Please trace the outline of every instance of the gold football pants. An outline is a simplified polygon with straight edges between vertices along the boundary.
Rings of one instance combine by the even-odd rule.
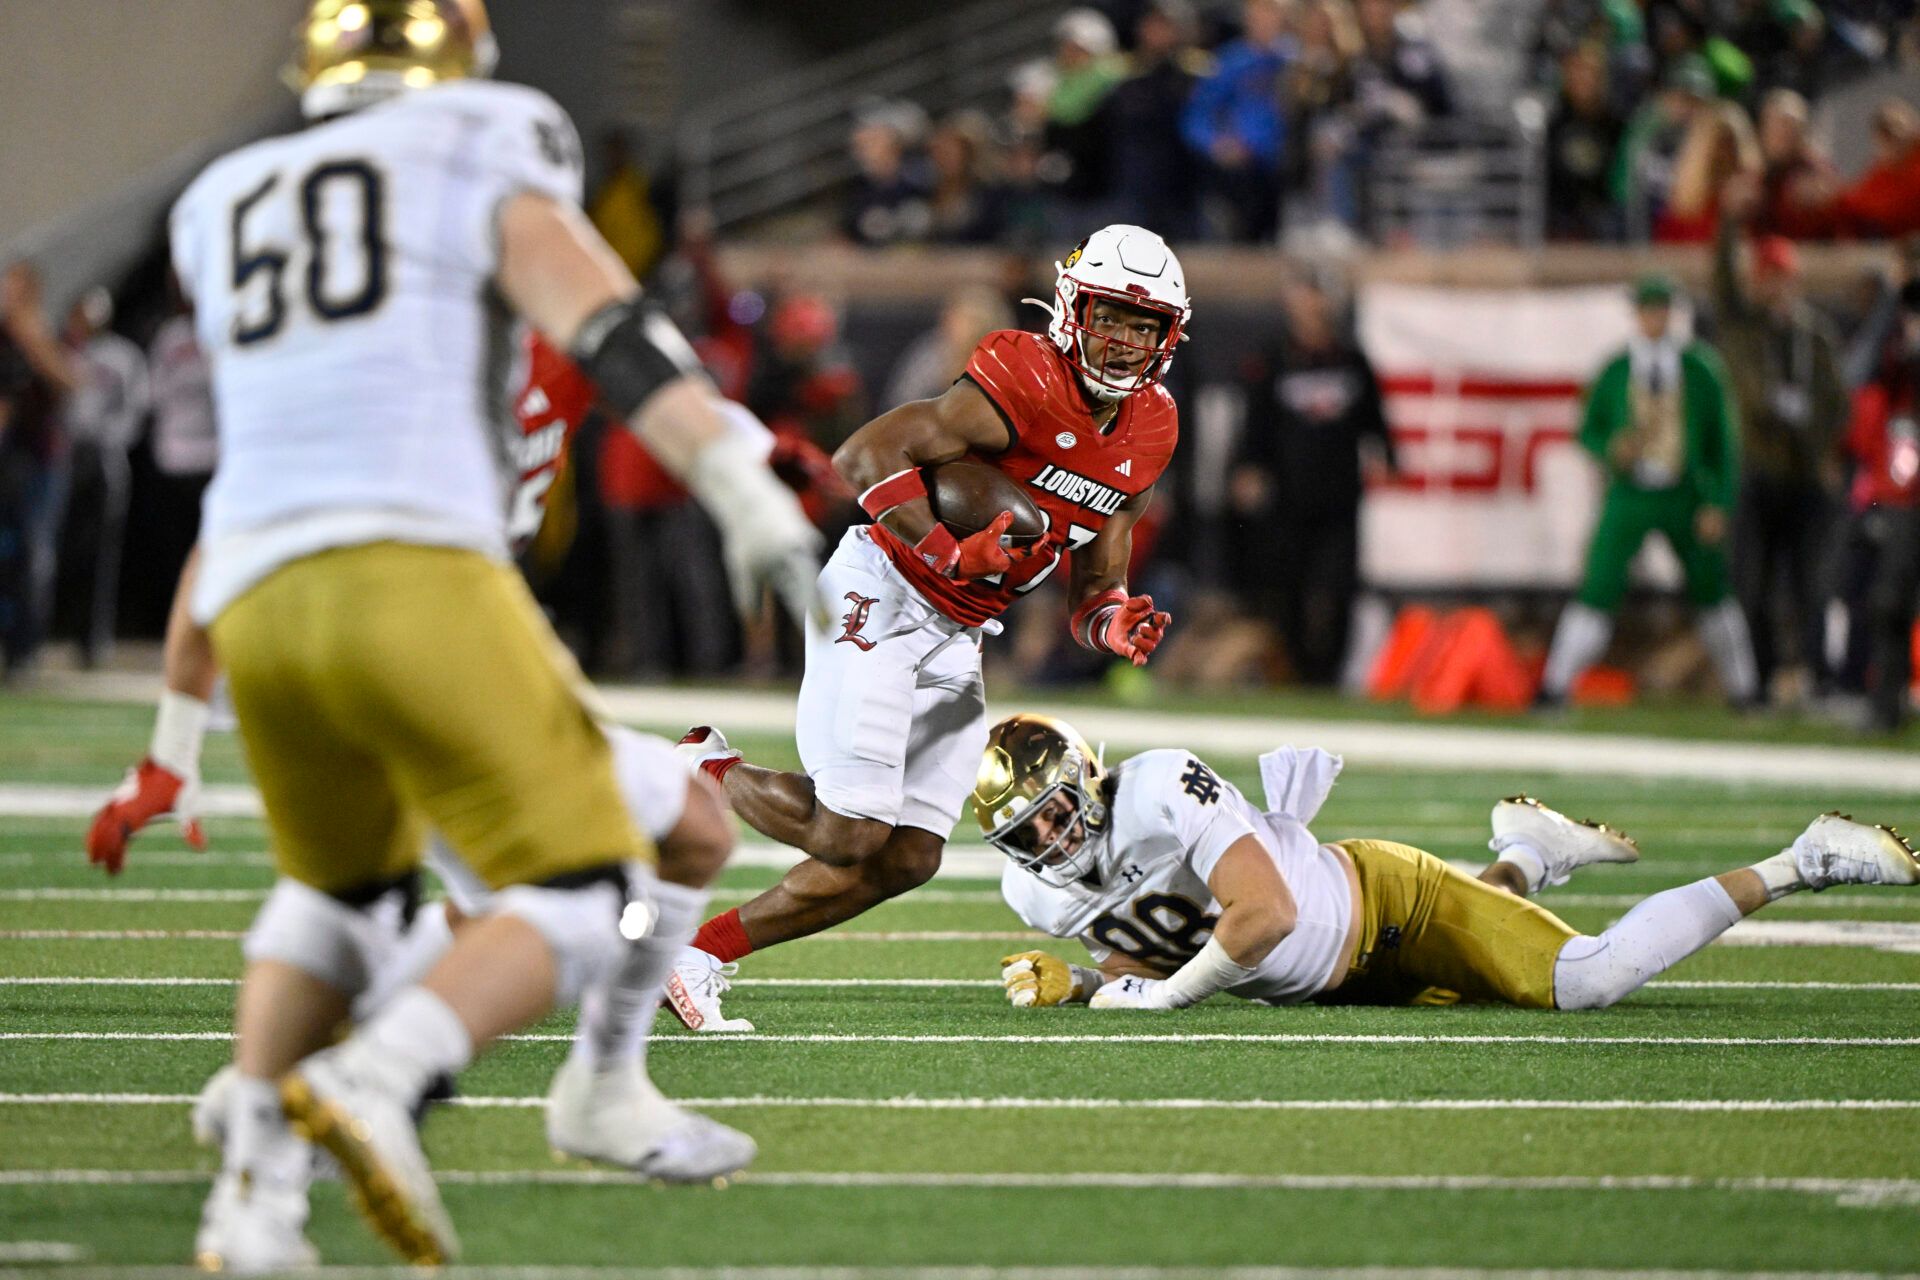
[[[1525,899],[1472,878],[1425,851],[1394,842],[1360,839],[1337,842],[1354,861],[1361,889],[1361,939],[1346,980],[1327,997],[1333,1003],[1381,1004],[1494,1002],[1541,1009],[1554,1008],[1554,967],[1560,948],[1578,933],[1549,911]]]
[[[284,875],[333,894],[402,876],[418,865],[425,829],[434,828],[490,887],[536,882],[653,854],[651,844],[636,827],[616,787],[606,738],[583,704],[584,681],[511,568],[469,551],[387,542],[329,550],[286,564],[223,610],[210,631],[227,676],[249,765],[265,804],[276,866]]]

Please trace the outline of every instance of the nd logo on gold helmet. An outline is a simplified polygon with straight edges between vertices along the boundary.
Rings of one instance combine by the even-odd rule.
[[[310,119],[340,114],[398,94],[455,79],[490,76],[498,57],[483,0],[316,0],[295,30],[296,50],[283,76],[300,96],[303,113]]]

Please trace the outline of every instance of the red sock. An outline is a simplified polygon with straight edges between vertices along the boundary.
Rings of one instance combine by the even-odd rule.
[[[738,754],[702,761],[699,767],[709,775],[718,784],[723,784],[727,772],[744,761]]]
[[[710,919],[701,926],[692,940],[692,945],[710,954],[723,963],[735,961],[752,952],[753,947],[747,936],[737,908],[729,910]]]

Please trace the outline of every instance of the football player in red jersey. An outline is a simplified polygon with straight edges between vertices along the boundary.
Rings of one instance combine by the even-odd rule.
[[[804,774],[747,765],[714,727],[696,727],[681,748],[721,784],[732,807],[754,829],[810,855],[770,891],[705,923],[667,986],[667,1004],[694,1030],[748,1030],[751,1024],[723,1016],[718,1003],[735,960],[757,949],[827,929],[930,879],[970,787],[987,734],[979,645],[1008,606],[1052,575],[1069,550],[1072,637],[1085,647],[1144,664],[1160,641],[1170,618],[1124,584],[1133,530],[1173,452],[1178,435],[1177,410],[1162,381],[1191,314],[1180,263],[1159,236],[1138,226],[1114,225],[1095,232],[1059,265],[1048,334],[996,331],[979,343],[963,376],[940,398],[903,405],[861,427],[834,457],[875,522],[849,531],[821,575],[819,595],[846,613],[828,627],[810,624],[795,730]],[[958,539],[932,517],[921,469],[962,458],[985,462],[1020,484],[1049,522],[1044,538],[1026,549],[1006,546],[1007,513],[979,533]]]

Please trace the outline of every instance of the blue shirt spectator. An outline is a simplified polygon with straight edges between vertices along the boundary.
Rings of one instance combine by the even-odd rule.
[[[1280,0],[1247,0],[1244,11],[1244,35],[1219,49],[1215,70],[1196,85],[1182,118],[1182,133],[1189,147],[1222,168],[1239,169],[1253,165],[1272,173],[1279,169],[1287,139],[1280,91],[1281,79],[1293,56],[1293,44],[1286,32],[1286,11]]]

